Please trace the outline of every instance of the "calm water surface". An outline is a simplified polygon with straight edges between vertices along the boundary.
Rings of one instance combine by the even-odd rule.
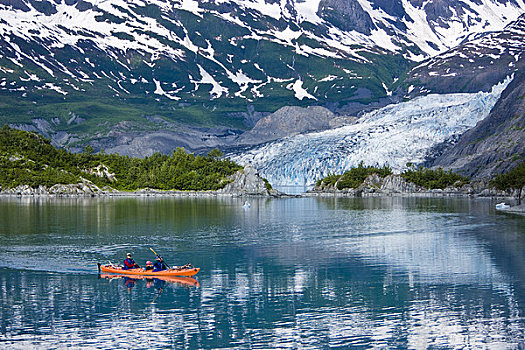
[[[242,209],[244,199],[163,198],[76,199],[21,199],[0,197],[0,348],[149,348],[230,348],[234,349],[283,348],[301,349],[398,348],[525,349],[525,217],[494,213],[494,202],[462,199],[334,199],[299,198],[287,199],[250,199],[251,209]],[[172,265],[192,264],[202,268],[195,281],[174,282],[99,278],[96,262],[121,262],[129,250],[140,265],[154,258],[148,247],[156,249]]]

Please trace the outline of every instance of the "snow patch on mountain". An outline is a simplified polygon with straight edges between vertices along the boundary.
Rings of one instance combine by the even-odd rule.
[[[221,97],[223,94],[228,95],[228,89],[220,85],[201,65],[197,65],[200,71],[200,74],[202,78],[200,81],[192,81],[195,85],[195,90],[198,90],[201,84],[211,84],[212,88],[210,92],[210,98],[213,99]]]
[[[202,9],[199,8],[199,2],[195,0],[182,0],[181,2],[180,9],[190,12],[198,16],[201,16]]]
[[[317,100],[313,95],[309,94],[305,88],[303,88],[303,81],[299,79],[292,83],[291,83],[287,85],[287,89],[292,90],[295,92],[295,97],[300,100],[302,100],[305,98],[316,100]]]
[[[298,13],[299,20],[309,22],[313,24],[317,24],[322,23],[322,20],[317,14],[321,0],[305,0],[301,2],[297,1],[295,4],[295,7]]]
[[[180,98],[174,95],[173,96],[173,92],[168,93],[162,88],[161,83],[160,81],[154,79],[154,84],[155,82],[156,89],[153,93],[162,96],[164,96],[170,99],[175,100],[180,100]]]
[[[333,56],[334,50],[341,50],[350,55],[354,54],[353,45],[376,45],[390,51],[396,52],[401,49],[400,43],[414,43],[427,54],[434,55],[456,45],[469,34],[501,29],[525,11],[525,3],[521,0],[504,2],[496,1],[462,1],[461,14],[454,11],[445,23],[437,23],[427,15],[427,4],[406,0],[402,1],[403,10],[407,15],[401,19],[406,29],[405,33],[393,24],[398,20],[368,0],[358,0],[359,5],[372,20],[375,27],[370,29],[370,33],[363,33],[355,31],[343,31],[319,16],[319,5],[322,0],[307,0],[290,4],[286,1],[244,0],[214,0],[215,4],[234,4],[245,11],[282,21],[299,24],[298,30],[289,28],[283,31],[252,29],[235,14],[206,10],[198,0],[184,0],[171,2],[154,0],[145,2],[141,1],[101,0],[90,0],[93,8],[81,11],[73,4],[62,3],[55,5],[56,13],[45,15],[35,9],[30,2],[25,3],[29,11],[14,11],[7,6],[0,4],[0,17],[6,22],[0,22],[0,35],[5,36],[11,33],[26,40],[31,40],[36,30],[40,39],[51,39],[55,45],[75,45],[82,39],[89,38],[95,41],[100,48],[106,49],[113,48],[123,50],[134,49],[152,54],[154,58],[161,53],[176,60],[183,59],[183,52],[167,45],[154,37],[141,34],[135,29],[145,27],[157,36],[186,46],[185,38],[180,38],[161,21],[138,13],[136,8],[148,5],[155,5],[167,14],[177,10],[187,11],[201,18],[206,11],[227,21],[249,28],[252,35],[274,41],[282,41],[290,43],[303,35],[318,42],[330,46],[326,52]],[[329,29],[326,36],[302,27],[305,22],[316,25],[322,25]],[[118,22],[100,21],[97,16],[109,14],[118,18]],[[163,15],[163,20],[168,21],[177,26],[183,27],[182,23],[172,19],[169,15]],[[113,33],[125,33],[133,37],[133,40],[118,38]],[[63,28],[74,29],[69,31]]]
[[[231,159],[244,165],[250,164],[256,167],[260,174],[276,185],[286,185],[311,186],[319,179],[331,173],[341,173],[363,162],[367,165],[388,165],[396,172],[403,170],[408,162],[417,164],[423,161],[427,151],[432,147],[467,131],[487,116],[505,88],[510,83],[511,77],[494,86],[490,92],[451,94],[433,94],[417,98],[411,101],[390,105],[365,115],[356,124],[320,132],[298,135],[286,138],[257,147],[239,154],[229,154]]]

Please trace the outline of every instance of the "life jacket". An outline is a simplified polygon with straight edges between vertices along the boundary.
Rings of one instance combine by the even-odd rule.
[[[124,269],[130,269],[135,268],[138,266],[132,258],[128,258],[124,260]]]
[[[156,261],[153,266],[153,272],[159,271],[166,270],[166,266],[165,266],[164,262],[158,261]]]

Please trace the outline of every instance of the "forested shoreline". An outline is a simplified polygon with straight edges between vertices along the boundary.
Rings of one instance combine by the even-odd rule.
[[[101,188],[109,188],[121,191],[134,191],[144,188],[161,190],[200,191],[212,191],[220,189],[231,181],[227,178],[243,168],[239,165],[222,157],[222,153],[216,149],[203,156],[185,152],[184,148],[177,148],[170,156],[157,153],[145,158],[136,158],[115,154],[95,153],[89,146],[81,153],[72,153],[63,149],[57,149],[51,145],[50,141],[37,134],[11,128],[7,125],[0,128],[0,185],[2,189],[25,185],[35,188],[41,186],[49,187],[59,184],[74,184],[89,181]]]
[[[407,169],[396,176],[388,166],[366,166],[362,163],[342,174],[331,174],[317,181],[313,191],[319,193],[326,192],[330,193],[335,192],[345,193],[358,196],[364,193],[386,194],[397,193],[431,193],[435,194],[444,193],[452,195],[508,196],[518,198],[518,203],[525,193],[525,163],[521,163],[511,170],[503,174],[498,174],[489,179],[473,179],[442,168],[431,169],[422,167],[417,167],[412,164],[407,164]]]
[[[169,155],[157,153],[145,158],[137,158],[115,154],[95,153],[89,146],[81,153],[74,153],[53,147],[50,141],[35,133],[13,129],[6,125],[0,129],[0,188],[1,192],[22,186],[51,188],[56,185],[69,185],[83,183],[93,184],[103,191],[115,191],[132,192],[143,189],[159,191],[218,191],[231,182],[232,175],[244,168],[229,159],[225,159],[220,151],[215,149],[204,155],[189,154],[182,148],[177,148]],[[362,163],[340,175],[331,174],[317,181],[314,192],[344,192],[349,194],[360,195],[363,191],[373,193],[410,193],[428,191],[438,192],[444,190],[466,195],[484,192],[489,195],[509,193],[521,199],[525,182],[525,163],[520,164],[509,172],[497,175],[488,181],[473,180],[449,170],[423,168],[408,164],[408,169],[398,175],[394,175],[390,167],[366,166]],[[272,186],[264,179],[268,191]]]

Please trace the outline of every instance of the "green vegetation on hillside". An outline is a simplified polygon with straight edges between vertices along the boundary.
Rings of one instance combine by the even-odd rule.
[[[32,187],[79,183],[83,178],[91,181],[99,187],[110,186],[114,189],[132,191],[141,188],[149,188],[163,190],[218,190],[228,183],[227,177],[242,168],[228,159],[221,159],[222,153],[216,149],[204,156],[188,154],[181,148],[176,149],[170,156],[157,153],[143,159],[111,154],[94,154],[90,146],[82,154],[74,154],[62,149],[55,149],[49,141],[36,134],[14,129],[5,126],[0,129],[0,185],[4,188],[13,188],[19,185],[28,185]]]
[[[415,169],[408,169],[400,175],[407,181],[428,189],[443,189],[450,186],[455,185],[459,187],[469,183],[470,179],[466,177],[453,172],[452,170],[446,171],[441,168],[435,170],[421,167]]]
[[[513,189],[518,190],[518,198],[521,198],[521,192],[525,184],[525,162],[521,162],[518,166],[506,173],[498,175],[490,181],[490,184],[500,190],[506,190]]]
[[[391,168],[384,166],[382,168],[371,166],[364,166],[362,161],[358,166],[347,171],[341,175],[334,175],[332,174],[322,179],[317,181],[317,186],[328,187],[333,187],[335,184],[339,190],[347,188],[356,188],[363,183],[368,176],[373,174],[377,174],[382,177],[392,174]]]
[[[401,175],[404,179],[421,187],[429,189],[443,189],[452,185],[461,186],[469,182],[469,178],[462,176],[451,171],[446,171],[441,168],[434,170],[420,167],[416,169],[412,168],[405,171]],[[362,185],[366,178],[371,175],[376,174],[382,178],[392,174],[392,170],[385,165],[381,168],[372,166],[364,166],[362,162],[358,166],[347,171],[341,175],[336,175],[332,174],[322,179],[317,181],[317,187],[323,188],[336,186],[340,190],[348,188],[357,188]]]

